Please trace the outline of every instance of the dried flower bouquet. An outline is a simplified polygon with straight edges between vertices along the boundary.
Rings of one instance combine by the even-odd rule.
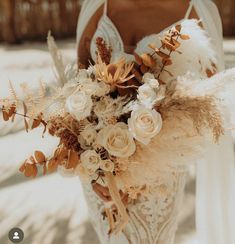
[[[183,55],[179,49],[182,43],[190,40],[190,36],[181,33],[181,25],[177,25],[163,35],[160,46],[149,43],[151,53],[135,54],[135,61],[129,62],[122,59],[115,63],[111,62],[111,55],[112,51],[101,38],[97,38],[97,62],[86,69],[77,69],[75,65],[64,67],[61,55],[56,46],[52,37],[48,36],[49,49],[52,55],[57,73],[57,83],[52,87],[46,89],[42,83],[39,95],[20,99],[11,85],[11,98],[1,99],[3,119],[7,121],[14,120],[15,116],[21,116],[25,123],[26,132],[41,125],[45,128],[43,132],[59,138],[60,142],[53,155],[48,157],[38,150],[21,165],[20,170],[27,177],[36,177],[41,167],[44,174],[51,173],[59,169],[80,176],[85,184],[90,184],[94,192],[104,203],[108,203],[103,214],[109,221],[110,233],[118,233],[124,229],[129,220],[128,207],[136,201],[150,192],[157,177],[163,179],[169,177],[169,171],[173,174],[180,173],[184,166],[200,157],[205,141],[210,140],[218,141],[224,130],[223,116],[220,105],[213,93],[214,87],[201,93],[197,91],[205,81],[201,80],[196,80],[190,75],[176,79],[169,68],[175,63],[171,56],[175,53]],[[207,70],[208,76],[214,74],[216,65],[212,64]],[[163,185],[159,185],[159,192],[165,195],[167,190]],[[166,75],[172,79],[165,80]]]

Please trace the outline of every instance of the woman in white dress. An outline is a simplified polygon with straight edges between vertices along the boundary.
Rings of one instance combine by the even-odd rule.
[[[187,18],[197,18],[202,20],[203,27],[208,33],[212,40],[212,44],[217,54],[217,72],[224,69],[222,42],[222,32],[221,21],[216,7],[212,1],[208,0],[186,0],[182,1],[174,0],[161,1],[155,0],[122,0],[118,1],[112,0],[85,0],[81,12],[77,30],[78,55],[79,61],[87,65],[89,60],[91,61],[96,59],[95,39],[100,35],[112,48],[114,55],[120,56],[120,54],[128,59],[135,48],[141,48],[151,36],[152,33],[159,33],[166,28]],[[221,140],[220,145],[214,145],[208,146],[207,158],[197,164],[197,199],[196,203],[197,213],[197,231],[200,244],[235,244],[235,183],[234,155],[232,139],[230,135],[225,135]]]

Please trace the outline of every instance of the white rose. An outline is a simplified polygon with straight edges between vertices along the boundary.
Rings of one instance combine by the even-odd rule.
[[[97,82],[92,81],[92,80],[88,78],[86,79],[79,80],[80,86],[79,85],[79,90],[80,90],[91,96],[94,95],[95,95],[97,88],[98,90],[98,86]]]
[[[101,159],[100,158],[99,154],[95,153],[97,152],[93,150],[88,150],[84,152],[80,155],[80,160],[84,168],[88,170],[89,172],[94,173],[100,166]]]
[[[114,162],[113,162],[110,160],[103,160],[102,162],[101,160],[100,168],[105,171],[109,172],[113,172],[114,170]]]
[[[151,139],[159,133],[162,127],[162,119],[160,113],[154,110],[143,108],[145,107],[141,107],[137,110],[131,113],[131,117],[128,121],[129,130],[130,130],[134,138],[140,142],[146,145],[150,142]]]
[[[156,93],[152,87],[149,86],[151,85],[145,84],[141,86],[138,89],[138,96],[137,96],[139,101],[140,101],[141,104],[148,108],[152,108],[152,107],[154,104],[157,98],[157,94]]]
[[[149,84],[151,88],[156,89],[159,87],[159,83],[157,79],[155,78],[153,74],[149,73],[145,73],[143,77],[143,83],[148,84]]]
[[[126,124],[122,123],[118,123],[115,125],[110,125],[101,130],[98,135],[97,142],[107,150],[110,154],[111,155],[118,157],[124,158],[129,157],[135,153],[136,147],[135,143],[131,134],[128,130],[128,126]]]
[[[66,103],[66,107],[69,113],[79,121],[80,120],[84,119],[90,115],[93,103],[91,97],[84,92],[80,91],[77,91],[67,98]]]

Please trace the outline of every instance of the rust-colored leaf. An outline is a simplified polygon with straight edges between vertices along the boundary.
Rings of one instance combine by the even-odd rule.
[[[14,113],[15,115],[16,109],[16,108],[15,104],[12,104],[10,108],[8,113],[9,115],[10,118]]]
[[[167,60],[163,60],[163,62],[164,66],[167,66],[172,65],[172,60],[170,59],[165,59]]]
[[[35,164],[30,164],[26,163],[25,165],[25,169],[24,174],[26,177],[36,177],[38,172],[37,167]]]
[[[176,25],[175,28],[178,32],[181,32],[182,27],[179,23],[179,25]]]
[[[8,121],[9,119],[9,115],[7,111],[3,108],[2,111],[4,121]]]
[[[182,40],[189,40],[191,38],[187,35],[185,35],[181,34],[180,37]]]
[[[49,160],[47,167],[49,173],[51,173],[57,170],[58,166],[58,165],[57,161],[53,158]]]
[[[144,74],[148,72],[149,70],[150,69],[146,66],[142,64],[140,67],[140,71]]]
[[[156,45],[154,43],[150,43],[148,46],[152,49],[154,50],[157,49]]]
[[[180,47],[181,43],[180,42],[173,38],[172,39],[172,43],[175,47],[176,49]]]
[[[165,48],[169,50],[170,51],[175,51],[176,49],[176,47],[168,41],[166,40],[161,40],[161,41]]]
[[[20,166],[19,171],[23,173],[25,171],[26,165],[25,166],[26,163],[25,162]]]
[[[34,129],[40,126],[41,122],[42,121],[38,119],[34,119],[32,125],[31,129]]]
[[[68,159],[66,167],[68,169],[76,168],[77,164],[78,166],[79,161],[79,157],[77,152],[70,150],[68,155]]]
[[[157,55],[164,59],[168,59],[171,57],[169,55],[161,51],[156,52]]]
[[[44,152],[39,151],[35,151],[34,155],[37,162],[37,163],[42,164],[46,162],[46,158],[44,154],[42,153]]]
[[[156,61],[148,54],[142,54],[141,57],[143,62],[145,66],[152,68],[156,65]]]
[[[43,175],[46,175],[47,171],[47,167],[45,163],[43,166]]]
[[[68,152],[69,154],[68,149],[64,148],[60,148],[58,151],[57,156],[55,157],[57,157],[59,161],[64,161],[62,160],[68,159]]]

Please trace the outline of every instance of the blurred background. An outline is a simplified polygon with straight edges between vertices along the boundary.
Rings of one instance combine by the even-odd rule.
[[[27,134],[22,129],[22,124],[18,121],[11,125],[3,123],[0,118],[0,244],[9,244],[8,233],[11,228],[18,227],[24,231],[25,237],[23,244],[99,244],[97,238],[89,222],[87,209],[79,180],[75,178],[64,178],[59,175],[52,175],[30,180],[19,174],[18,169],[20,163],[32,153],[34,149],[41,150],[49,155],[53,148],[59,142],[49,137],[40,140],[42,131],[40,129]],[[0,0],[0,97],[6,96],[9,91],[9,79],[16,90],[20,92],[22,83],[31,87],[37,89],[39,81],[52,82],[54,75],[51,60],[47,50],[46,41],[47,31],[51,30],[64,57],[64,62],[67,63],[76,59],[76,27],[82,1],[76,0]],[[224,35],[224,45],[226,64],[227,68],[235,66],[235,0],[216,0],[223,21]],[[185,210],[181,217],[176,244],[193,244],[195,240],[194,195],[194,184],[193,180],[186,188]]]

